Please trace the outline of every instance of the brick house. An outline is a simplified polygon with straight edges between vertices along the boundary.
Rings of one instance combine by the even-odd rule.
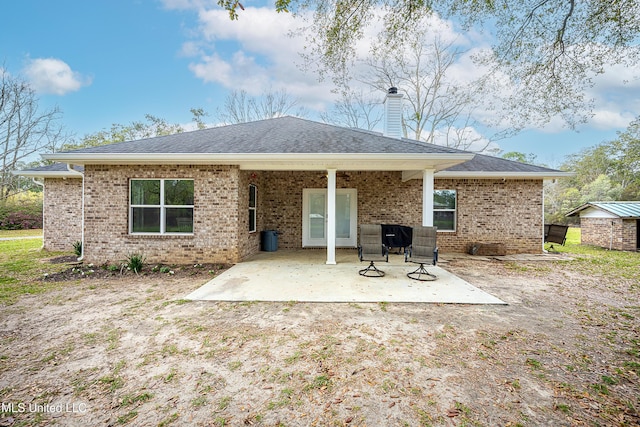
[[[569,212],[565,216],[579,216],[581,228],[581,243],[593,245],[611,249],[630,251],[640,250],[640,202],[620,201],[612,201],[608,202],[592,202],[586,203]]]
[[[42,157],[58,163],[20,173],[44,180],[44,248],[55,250],[69,250],[75,241],[83,241],[83,259],[95,263],[116,262],[135,252],[143,252],[149,262],[176,263],[214,262],[235,263],[260,250],[260,230],[279,230],[279,249],[326,248],[328,264],[334,264],[336,247],[357,247],[357,224],[372,223],[438,226],[438,241],[441,252],[464,252],[475,242],[503,244],[508,253],[540,253],[543,249],[543,180],[569,176],[564,172],[402,138],[392,110],[401,108],[400,95],[387,94],[385,134],[330,125],[293,117],[283,117],[46,155]]]

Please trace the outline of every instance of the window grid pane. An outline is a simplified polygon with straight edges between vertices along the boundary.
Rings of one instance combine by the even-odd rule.
[[[131,205],[160,205],[160,180],[132,180],[131,185]]]
[[[457,195],[456,190],[434,190],[434,199],[433,222],[439,231],[456,231],[456,225]]]
[[[194,180],[156,180],[132,179],[130,185],[130,197],[131,233],[151,233],[155,234],[174,233],[193,233],[194,187]]]
[[[248,212],[249,216],[248,220],[249,224],[249,232],[255,232],[257,228],[257,186],[253,184],[249,184],[249,201]]]
[[[160,233],[160,208],[154,208],[132,207],[132,232],[139,233]]]
[[[164,180],[164,197],[165,205],[177,206],[192,205],[194,204],[194,181],[190,180]]]
[[[193,233],[193,208],[181,207],[183,208],[165,208],[165,221],[166,225],[165,230],[168,233],[174,232],[177,233]]]

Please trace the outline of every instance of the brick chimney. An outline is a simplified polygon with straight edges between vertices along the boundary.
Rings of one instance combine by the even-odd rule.
[[[389,88],[384,102],[385,106],[384,127],[384,136],[401,139],[403,135],[402,128],[402,94],[398,94],[398,91],[396,87]]]

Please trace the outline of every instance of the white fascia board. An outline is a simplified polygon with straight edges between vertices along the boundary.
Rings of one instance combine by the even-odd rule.
[[[67,171],[13,171],[12,174],[19,176],[29,177],[36,178],[82,178],[82,174],[78,173],[74,173]]]
[[[262,170],[323,170],[329,168],[335,168],[341,170],[399,170],[432,168],[441,169],[465,162],[473,158],[473,153],[432,154],[398,153],[241,153],[203,153],[199,154],[189,153],[164,153],[158,154],[144,153],[54,153],[42,155],[44,159],[78,165],[97,164],[203,164],[238,165],[241,169]]]
[[[481,179],[542,179],[544,180],[549,179],[566,178],[574,176],[576,173],[559,171],[529,172],[523,172],[475,171],[440,171],[435,173],[435,178],[463,178],[470,179],[474,178]]]

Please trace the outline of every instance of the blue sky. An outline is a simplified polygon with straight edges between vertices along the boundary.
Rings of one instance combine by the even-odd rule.
[[[205,0],[58,0],[20,0],[3,3],[3,24],[0,28],[0,65],[13,74],[25,77],[38,92],[41,108],[59,106],[63,113],[63,123],[68,130],[80,136],[107,128],[113,123],[125,124],[151,114],[173,123],[189,123],[191,108],[202,108],[213,116],[231,89],[243,89],[255,96],[267,89],[282,90],[299,99],[313,117],[334,101],[329,82],[319,82],[314,74],[304,72],[296,65],[302,62],[298,54],[305,40],[287,38],[285,32],[297,26],[290,15],[276,14],[270,4],[257,6],[250,0],[242,2],[246,9],[239,21],[231,22],[214,2]],[[513,138],[498,142],[502,150],[537,154],[538,160],[557,167],[565,155],[616,137],[616,131],[624,130],[629,121],[640,114],[640,83],[636,77],[640,71],[617,68],[598,80],[598,84],[590,94],[596,101],[593,119],[576,132],[565,129],[553,122],[542,128],[530,128]]]

